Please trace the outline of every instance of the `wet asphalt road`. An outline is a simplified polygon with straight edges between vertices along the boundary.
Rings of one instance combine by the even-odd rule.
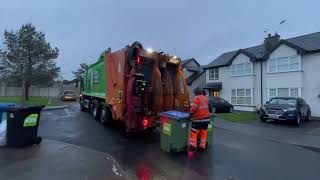
[[[47,139],[69,143],[90,148],[99,151],[107,153],[114,157],[125,171],[133,177],[141,172],[149,172],[154,179],[166,179],[170,180],[181,179],[212,179],[223,180],[233,176],[235,180],[281,180],[288,179],[292,180],[319,179],[320,175],[320,152],[317,150],[308,149],[298,146],[270,141],[257,136],[239,133],[222,129],[215,129],[214,136],[214,148],[192,159],[188,159],[185,154],[169,154],[161,151],[159,142],[160,140],[158,131],[150,133],[128,138],[121,131],[121,127],[106,128],[92,118],[90,114],[80,111],[77,103],[66,103],[71,107],[64,109],[47,111],[43,113],[39,132],[42,137]]]

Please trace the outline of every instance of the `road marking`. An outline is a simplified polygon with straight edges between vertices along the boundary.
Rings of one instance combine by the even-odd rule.
[[[114,164],[113,165],[112,170],[114,173],[115,174],[118,176],[122,176],[122,174],[118,172],[118,171]]]

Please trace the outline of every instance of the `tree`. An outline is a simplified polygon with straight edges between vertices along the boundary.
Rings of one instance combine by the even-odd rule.
[[[35,85],[44,84],[49,85],[53,83],[55,78],[59,76],[60,68],[56,64],[54,60],[58,57],[59,51],[57,47],[52,48],[50,44],[46,41],[44,33],[36,30],[36,29],[31,23],[20,26],[22,27],[17,31],[9,31],[5,30],[4,34],[4,38],[3,47],[0,51],[0,74],[16,79],[22,85],[23,89],[22,97],[23,101],[30,99],[28,90],[31,85]]]
[[[88,65],[85,63],[81,63],[79,68],[75,71],[72,71],[73,74],[76,79],[79,80],[82,78],[85,73],[85,72],[88,68]]]

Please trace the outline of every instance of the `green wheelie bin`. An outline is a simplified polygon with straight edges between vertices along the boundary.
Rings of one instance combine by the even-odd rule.
[[[209,148],[212,146],[213,142],[213,129],[214,125],[215,115],[211,115],[210,118],[201,120],[196,120],[194,121],[195,123],[200,121],[203,122],[208,122],[208,127],[207,140],[206,147]],[[192,125],[190,122],[188,130],[189,129],[188,133],[190,132],[191,126]],[[198,146],[200,143],[200,138],[198,138]],[[189,140],[189,137],[188,138]]]
[[[161,149],[166,152],[178,152],[185,151],[187,148],[188,144],[188,140],[189,126],[190,122],[189,113],[182,112],[176,111],[168,111],[166,112],[160,113],[161,121]]]
[[[214,115],[211,115],[210,120],[211,120],[208,126],[207,142],[207,147],[211,147],[213,143],[213,137],[214,123],[216,115],[212,114]]]

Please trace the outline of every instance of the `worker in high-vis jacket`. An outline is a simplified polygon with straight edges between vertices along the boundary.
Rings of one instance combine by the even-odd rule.
[[[209,122],[208,119],[210,118],[209,107],[209,103],[208,99],[205,95],[205,91],[198,87],[194,90],[194,92],[195,96],[191,104],[190,112],[191,120],[192,118],[192,123],[190,131],[189,147],[189,151],[192,152],[196,150],[205,150],[206,146],[208,127]],[[198,148],[198,136],[200,136],[200,140],[199,149]]]

